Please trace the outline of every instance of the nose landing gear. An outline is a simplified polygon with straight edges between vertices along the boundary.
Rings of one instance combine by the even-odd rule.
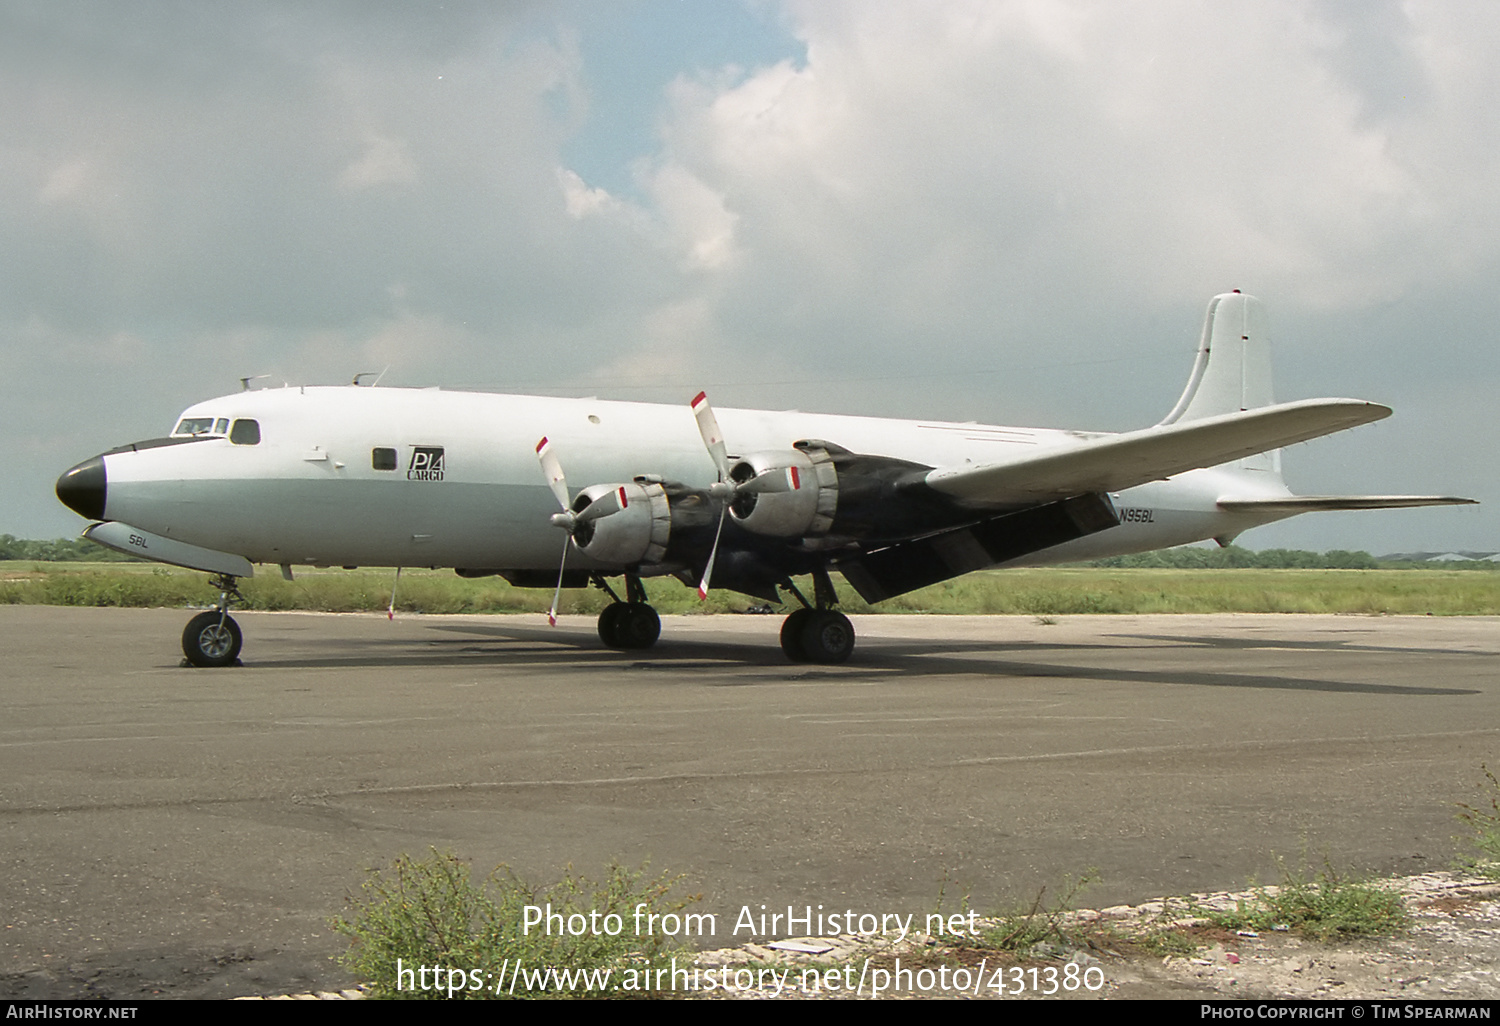
[[[183,633],[182,646],[185,658],[184,664],[204,668],[226,667],[237,664],[243,640],[239,625],[227,614],[231,602],[244,601],[237,588],[237,579],[229,575],[215,575],[210,581],[221,590],[220,602],[215,608],[198,614],[189,621]]]

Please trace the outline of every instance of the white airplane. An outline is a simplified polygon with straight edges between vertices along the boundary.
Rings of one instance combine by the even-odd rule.
[[[196,666],[236,663],[243,638],[228,611],[253,563],[325,566],[452,567],[464,578],[497,574],[520,587],[602,587],[614,600],[598,618],[599,637],[611,648],[646,649],[661,628],[642,581],[661,574],[779,602],[785,590],[801,605],[782,623],[781,646],[793,661],[841,663],[854,648],[854,627],[837,609],[832,570],[871,603],[986,567],[1057,563],[1161,548],[1212,538],[1226,545],[1244,530],[1305,512],[1457,504],[1474,500],[1448,496],[1296,496],[1282,481],[1278,448],[1388,417],[1386,406],[1347,398],[1273,403],[1266,320],[1258,299],[1235,292],[1212,299],[1188,385],[1171,413],[1152,428],[1117,434],[750,410],[713,410],[702,393],[688,406],[415,389],[347,386],[248,390],[192,405],[168,436],[115,448],[69,469],[56,483],[59,500],[93,522],[82,534],[111,549],[212,574],[223,595],[216,609],[196,615],[184,630],[183,653]],[[812,602],[793,585],[793,576],[812,575]],[[562,467],[589,486],[572,493]],[[623,600],[605,578],[623,575]]]

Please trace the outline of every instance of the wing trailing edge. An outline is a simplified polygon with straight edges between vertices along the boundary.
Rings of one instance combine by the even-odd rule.
[[[935,469],[925,476],[925,483],[936,491],[976,506],[1023,505],[1086,493],[1114,492],[1196,469],[1211,467],[1383,419],[1393,413],[1389,407],[1361,400],[1332,398],[1297,401],[1158,426],[1127,433],[1086,439],[1005,461],[975,466],[954,466]]]
[[[992,517],[978,523],[903,542],[836,561],[836,566],[866,602],[873,603],[1118,526],[1120,519],[1108,495],[1086,494]]]

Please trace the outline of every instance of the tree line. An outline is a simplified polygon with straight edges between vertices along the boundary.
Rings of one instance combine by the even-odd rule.
[[[1365,551],[1331,550],[1324,552],[1276,548],[1257,551],[1231,545],[1224,547],[1206,547],[1190,546],[1098,559],[1082,564],[1090,567],[1113,568],[1227,569],[1232,568],[1267,569],[1500,569],[1500,564],[1482,560],[1452,561],[1437,563],[1420,560],[1390,560],[1377,558]]]
[[[137,558],[119,553],[82,538],[45,540],[18,539],[8,534],[0,534],[0,561],[24,560],[50,562],[142,562]]]

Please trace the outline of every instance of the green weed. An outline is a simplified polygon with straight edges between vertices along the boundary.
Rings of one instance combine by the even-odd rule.
[[[1129,938],[1131,942],[1146,954],[1158,958],[1167,956],[1186,957],[1195,953],[1201,945],[1181,929],[1169,927],[1150,928],[1144,932]]]
[[[1492,879],[1500,879],[1500,782],[1486,764],[1481,766],[1488,782],[1487,789],[1488,807],[1476,807],[1461,803],[1458,818],[1469,825],[1472,835],[1464,839],[1471,851],[1460,859],[1461,865],[1466,869]]]
[[[561,881],[547,888],[531,887],[503,865],[481,883],[473,882],[466,862],[434,849],[428,859],[397,858],[389,869],[372,872],[343,915],[332,921],[334,929],[351,940],[341,964],[370,986],[373,998],[599,997],[631,992],[628,980],[686,950],[660,927],[636,933],[636,912],[677,915],[699,896],[673,897],[670,892],[681,880],[611,865],[603,881],[596,883],[568,872]],[[577,974],[610,971],[610,988],[559,988],[556,976],[543,976],[549,968]],[[564,928],[526,927],[526,906],[548,907],[563,919]],[[570,916],[579,916],[590,926],[576,933],[566,927]],[[441,973],[420,974],[421,967],[441,967]]]
[[[1082,931],[1071,925],[1070,916],[1075,910],[1077,896],[1087,887],[1098,880],[1097,871],[1090,869],[1078,877],[1065,879],[1056,899],[1049,904],[1046,900],[1047,887],[1043,885],[1029,905],[994,916],[996,925],[981,931],[980,936],[969,940],[966,945],[1011,953],[1021,957],[1046,957],[1089,945]]]
[[[1407,916],[1401,895],[1368,880],[1355,880],[1336,872],[1325,856],[1322,868],[1310,877],[1305,870],[1292,870],[1278,857],[1283,881],[1275,888],[1254,887],[1252,899],[1238,901],[1235,910],[1194,909],[1194,913],[1227,930],[1292,930],[1323,942],[1396,932],[1406,924]]]

